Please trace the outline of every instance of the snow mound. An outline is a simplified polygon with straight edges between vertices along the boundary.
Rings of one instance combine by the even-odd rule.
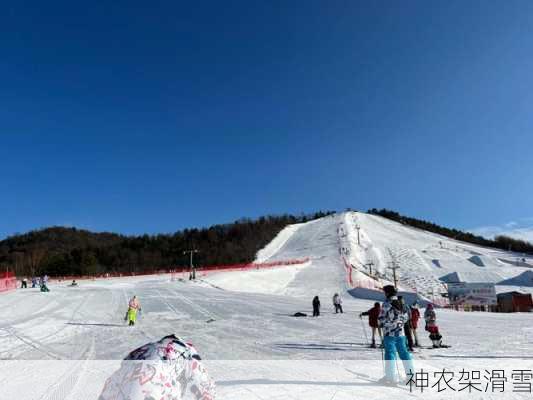
[[[461,282],[480,283],[495,283],[500,282],[502,276],[496,272],[486,271],[478,271],[475,270],[471,271],[453,272],[439,278],[442,281],[446,283],[457,283]]]
[[[509,279],[499,282],[499,285],[514,286],[516,286],[533,287],[533,271],[526,271],[513,278]]]

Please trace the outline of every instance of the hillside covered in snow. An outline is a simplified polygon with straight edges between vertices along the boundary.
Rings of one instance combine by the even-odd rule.
[[[394,282],[394,266],[400,290],[417,294],[432,301],[438,301],[446,291],[446,282],[473,282],[494,283],[502,289],[529,291],[532,285],[533,257],[522,254],[474,245],[401,224],[379,216],[358,212],[348,212],[328,216],[308,222],[286,226],[265,248],[257,253],[256,262],[267,262],[309,258],[309,262],[303,267],[282,267],[275,271],[249,271],[241,273],[238,280],[232,278],[230,283],[227,276],[213,274],[206,279],[212,283],[233,290],[283,294],[295,296],[307,296],[311,293],[327,295],[343,289],[357,296],[366,297],[386,284]]]

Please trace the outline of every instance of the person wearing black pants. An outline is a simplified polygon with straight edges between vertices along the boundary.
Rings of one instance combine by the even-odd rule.
[[[402,296],[398,296],[398,300],[400,301],[403,311],[403,312],[407,314],[408,318],[404,325],[404,333],[406,337],[409,351],[412,352],[414,351],[414,343],[411,330],[411,311],[410,309],[405,303]]]
[[[318,296],[315,296],[312,302],[313,308],[313,316],[316,317],[320,315],[320,301]]]
[[[339,294],[338,293],[334,293],[336,294],[333,297],[333,304],[335,309],[335,313],[338,313],[340,310],[340,313],[343,313],[342,304],[342,300]]]

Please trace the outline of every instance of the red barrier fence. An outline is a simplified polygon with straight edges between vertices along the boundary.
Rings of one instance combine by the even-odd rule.
[[[352,275],[352,265],[349,263],[347,261],[344,257],[342,257],[347,275],[346,280],[347,278],[347,283],[348,283],[350,287],[354,287],[354,285]]]
[[[238,271],[260,269],[265,269],[283,266],[298,265],[303,264],[309,261],[309,257],[304,259],[289,260],[283,261],[279,261],[267,263],[248,263],[229,265],[207,266],[198,268],[198,271],[203,272],[228,271]]]
[[[196,269],[196,273],[204,275],[211,272],[222,271],[239,271],[259,269],[264,269],[303,264],[309,261],[309,258],[302,259],[285,260],[263,263],[246,263],[227,265],[197,266]],[[187,273],[191,270],[189,266],[176,266],[176,267],[164,269],[160,269],[155,271],[136,272],[126,273],[110,273],[100,274],[92,276],[88,275],[80,276],[71,276],[54,277],[50,280],[57,281],[66,281],[90,279],[99,279],[125,277],[140,276],[150,276],[168,274],[180,274]]]
[[[10,272],[6,272],[4,273],[0,273],[0,292],[5,292],[10,291],[16,289],[17,285],[17,281],[15,276],[11,273]]]

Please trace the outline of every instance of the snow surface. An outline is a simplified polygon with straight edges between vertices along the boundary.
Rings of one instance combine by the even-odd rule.
[[[264,262],[308,257],[311,261],[305,265],[280,267],[271,270],[243,271],[210,274],[195,283],[187,280],[172,281],[168,275],[78,282],[80,287],[68,287],[67,283],[52,283],[49,294],[26,288],[0,295],[0,399],[96,399],[105,379],[117,368],[117,363],[134,348],[172,333],[192,342],[206,361],[207,367],[218,384],[219,399],[328,399],[429,397],[377,386],[374,381],[382,375],[381,351],[367,348],[368,325],[357,316],[372,306],[373,301],[352,297],[347,293],[359,293],[349,284],[344,259],[353,265],[352,280],[374,283],[365,264],[374,261],[374,271],[381,271],[381,283],[391,279],[387,263],[393,259],[400,265],[399,274],[403,287],[409,289],[412,284],[426,294],[440,285],[439,277],[454,272],[498,273],[502,280],[522,276],[514,282],[525,284],[529,269],[499,261],[516,259],[516,254],[466,244],[362,213],[344,213],[312,221],[281,232],[273,245],[257,255]],[[451,349],[423,350],[415,355],[416,365],[426,368],[447,362],[458,368],[482,360],[482,367],[499,367],[505,361],[526,362],[530,369],[533,340],[533,313],[522,314],[468,313],[437,309],[438,321],[445,342],[453,345]],[[135,294],[140,298],[143,311],[137,326],[130,328],[123,321],[128,299]],[[311,299],[318,294],[322,302],[322,315],[317,318],[294,318],[294,312],[311,313]],[[343,295],[345,314],[334,314],[331,298],[336,291]],[[420,329],[419,335],[424,346],[430,345],[426,332]],[[483,261],[483,268],[468,260],[475,254]],[[357,241],[356,225],[360,227],[361,246]],[[32,390],[22,390],[31,378]],[[476,398],[493,398],[485,394]],[[504,286],[513,290],[520,286]],[[516,393],[512,398],[523,398]]]

